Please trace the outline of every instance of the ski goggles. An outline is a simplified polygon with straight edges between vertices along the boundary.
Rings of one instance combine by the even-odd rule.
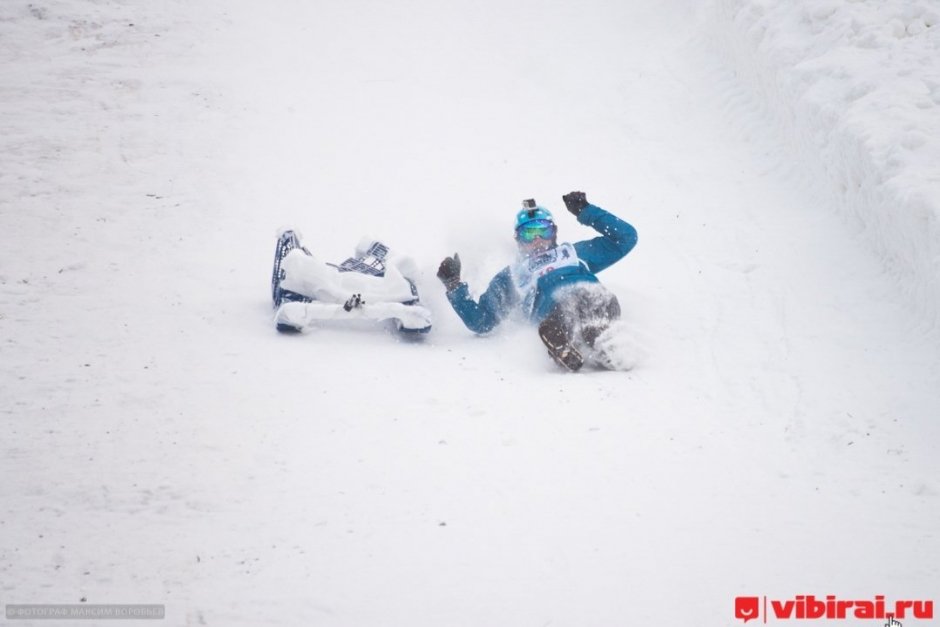
[[[516,230],[516,239],[529,244],[537,238],[546,239],[552,239],[556,233],[556,225],[552,221],[544,219],[535,219],[527,222],[520,226]]]

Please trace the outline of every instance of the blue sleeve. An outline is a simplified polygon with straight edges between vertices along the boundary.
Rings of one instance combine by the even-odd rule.
[[[518,297],[512,283],[509,267],[501,271],[491,280],[487,289],[481,296],[478,303],[471,298],[467,284],[462,282],[454,290],[447,293],[447,297],[455,311],[467,327],[475,333],[480,334],[485,333],[493,329],[518,301]]]
[[[621,259],[633,249],[637,242],[638,236],[633,226],[608,212],[594,205],[588,204],[582,211],[578,218],[579,222],[593,228],[601,234],[599,237],[575,243],[574,245],[579,258],[587,263],[589,270],[593,273],[599,272]]]

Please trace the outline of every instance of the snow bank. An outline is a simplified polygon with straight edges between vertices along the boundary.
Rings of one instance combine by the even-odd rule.
[[[910,296],[915,306],[934,326],[940,318],[940,84],[940,13],[935,2],[902,0],[863,2],[847,0],[795,0],[787,3],[768,0],[715,0],[707,14],[718,48],[746,87],[755,91],[815,183],[865,235],[886,266]]]

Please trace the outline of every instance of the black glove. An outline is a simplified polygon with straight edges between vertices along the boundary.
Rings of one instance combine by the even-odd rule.
[[[445,286],[447,292],[454,291],[460,282],[460,276],[461,264],[459,256],[456,252],[453,257],[447,257],[441,263],[437,272],[437,276]]]
[[[575,217],[579,217],[582,211],[588,204],[585,193],[580,191],[573,191],[563,196],[563,200],[567,208]]]

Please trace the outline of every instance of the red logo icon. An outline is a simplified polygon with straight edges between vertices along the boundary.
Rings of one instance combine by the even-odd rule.
[[[735,617],[745,622],[759,617],[760,597],[737,597],[735,600]]]

